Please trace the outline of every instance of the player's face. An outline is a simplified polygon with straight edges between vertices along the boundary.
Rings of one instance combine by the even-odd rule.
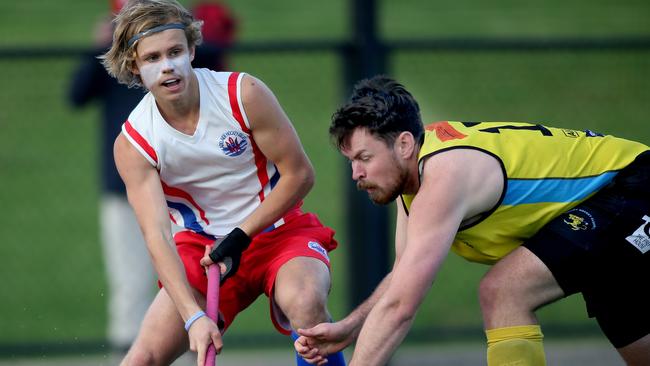
[[[136,66],[135,74],[139,74],[145,87],[157,97],[169,97],[181,95],[185,92],[191,79],[192,71],[191,62],[194,56],[193,50],[188,49],[187,41],[184,31],[180,29],[170,29],[141,38],[136,45],[137,49]]]
[[[349,137],[346,145],[341,150],[342,154],[351,161],[352,171],[352,177],[357,183],[357,189],[366,190],[371,200],[378,204],[387,204],[395,200],[404,190],[408,177],[408,173],[405,162],[401,161],[398,157],[392,146],[387,146],[385,142],[372,135],[364,128],[357,128]]]

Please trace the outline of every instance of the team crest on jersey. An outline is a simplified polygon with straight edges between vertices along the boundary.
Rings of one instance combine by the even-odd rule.
[[[329,258],[327,252],[318,242],[317,242],[312,241],[308,242],[308,247],[313,250],[319,253],[328,261],[329,261]]]
[[[240,131],[228,131],[223,133],[219,139],[219,146],[225,155],[232,157],[237,156],[241,154],[245,151],[249,144],[247,135]]]
[[[587,230],[591,230],[596,227],[596,223],[593,216],[585,210],[581,209],[574,209],[567,212],[567,217],[563,221],[574,231]]]

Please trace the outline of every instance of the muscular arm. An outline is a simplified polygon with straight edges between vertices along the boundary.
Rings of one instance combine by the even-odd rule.
[[[313,185],[314,181],[314,172],[311,164],[304,151],[297,135],[289,119],[284,112],[270,89],[259,80],[246,74],[242,81],[242,98],[245,111],[247,115],[255,142],[265,157],[276,165],[280,174],[280,178],[273,190],[262,203],[240,226],[249,236],[253,236],[276,221],[288,210],[305,197]]]
[[[190,286],[187,281],[182,263],[176,252],[172,237],[169,217],[158,173],[154,167],[146,161],[143,157],[121,133],[114,144],[114,153],[116,165],[127,189],[128,199],[133,208],[144,237],[148,250],[155,268],[163,285],[173,300],[180,314],[185,321],[201,309],[194,299]]]
[[[187,280],[182,262],[176,251],[171,234],[170,221],[158,173],[121,133],[114,144],[114,153],[116,165],[126,187],[129,202],[133,208],[145,240],[153,264],[166,291],[175,305],[184,323],[201,309],[194,297],[193,292]],[[218,327],[209,317],[203,316],[194,322],[189,330],[190,349],[198,352],[198,361],[201,365],[209,342],[213,342],[216,349],[219,353],[223,345]]]
[[[357,338],[366,318],[375,305],[384,294],[389,286],[392,276],[392,272],[387,274],[370,296],[347,316],[343,319],[334,323],[322,323],[310,329],[298,329],[298,333],[302,336],[296,341],[295,346],[298,353],[309,362],[322,365],[325,356],[340,351],[349,345]],[[395,235],[396,257],[393,268],[399,263],[406,243],[406,234],[407,216],[400,201],[396,203],[397,211],[396,230]]]
[[[408,332],[420,304],[434,280],[439,269],[448,252],[454,237],[463,219],[473,216],[488,209],[495,204],[499,197],[498,189],[490,188],[482,189],[492,179],[500,179],[500,170],[495,160],[484,154],[467,150],[445,152],[430,159],[425,164],[420,188],[410,208],[410,213],[406,230],[406,243],[401,256],[392,273],[392,279],[384,294],[370,312],[360,333],[350,365],[384,365]]]
[[[393,272],[389,272],[380,283],[370,297],[361,304],[340,322],[348,328],[354,340],[358,337],[361,327],[372,309],[386,291],[390,284]],[[408,218],[403,208],[401,202],[396,202],[397,212],[395,238],[396,256],[393,267],[393,271],[400,261],[406,242],[406,229]]]

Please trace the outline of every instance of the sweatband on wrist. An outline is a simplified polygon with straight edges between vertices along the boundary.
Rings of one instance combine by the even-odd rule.
[[[189,331],[190,328],[193,323],[200,318],[207,315],[206,314],[203,310],[200,310],[191,317],[185,322],[185,326],[184,326],[186,331]]]

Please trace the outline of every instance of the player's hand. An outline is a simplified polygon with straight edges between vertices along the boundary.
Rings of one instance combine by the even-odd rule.
[[[321,366],[327,363],[326,357],[331,354],[341,351],[355,340],[351,329],[349,329],[339,322],[333,323],[321,323],[309,329],[298,329],[297,332],[300,336],[294,343],[295,351],[308,362],[314,364]]]
[[[213,246],[214,245],[206,245],[203,258],[200,260],[200,264],[204,266],[205,273],[206,277],[208,275],[209,267],[213,263],[209,255]],[[228,269],[225,263],[221,262],[220,262],[216,264],[219,265],[221,277],[222,279],[224,274],[228,271]],[[203,263],[208,263],[210,264],[205,264]]]
[[[223,262],[227,269],[224,274],[222,267],[222,283],[228,278],[235,274],[240,264],[242,253],[247,248],[251,241],[251,239],[244,231],[239,228],[235,228],[228,234],[224,237],[218,240],[213,244],[212,249],[207,257],[202,258],[200,264],[206,267],[213,263],[218,263]]]
[[[188,332],[190,343],[190,350],[197,352],[197,366],[204,366],[206,353],[211,342],[214,346],[217,354],[221,352],[223,345],[221,334],[217,325],[207,316],[203,316],[195,321],[190,327]]]
[[[311,342],[311,338],[301,336],[294,341],[294,347],[299,356],[303,358],[307,362],[311,364],[315,364],[320,366],[327,364],[327,359],[323,356],[319,354],[319,350],[317,347],[317,345]]]

